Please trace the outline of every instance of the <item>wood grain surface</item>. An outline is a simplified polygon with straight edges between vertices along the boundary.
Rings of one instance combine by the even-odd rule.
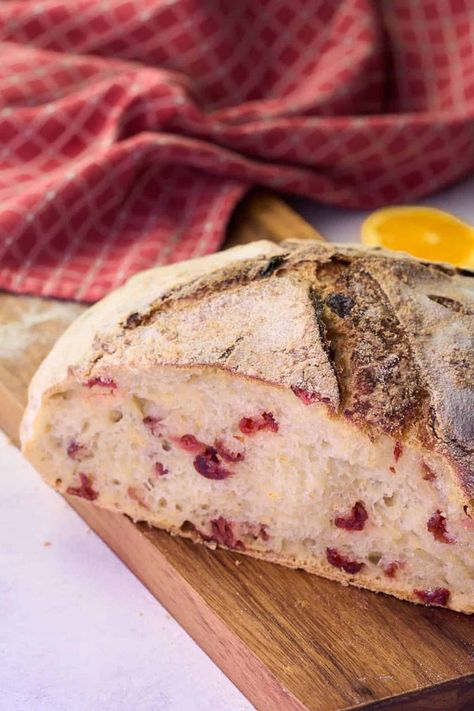
[[[443,709],[468,711],[474,710],[474,619],[447,610],[426,608],[349,587],[226,551],[212,551],[145,526],[133,524],[127,517],[104,511],[74,497],[68,502],[108,544],[260,711],[328,711],[357,708],[438,711]],[[0,426],[17,442],[18,425],[26,400],[26,388],[33,372],[59,334],[84,308],[78,304],[0,294]],[[315,230],[272,195],[255,193],[246,199],[233,218],[225,247],[263,237],[278,240],[289,237],[318,238]]]

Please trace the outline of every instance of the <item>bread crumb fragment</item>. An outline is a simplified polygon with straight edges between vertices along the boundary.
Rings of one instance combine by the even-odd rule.
[[[306,609],[310,607],[310,604],[308,600],[301,599],[297,599],[295,603],[296,606],[301,608]]]

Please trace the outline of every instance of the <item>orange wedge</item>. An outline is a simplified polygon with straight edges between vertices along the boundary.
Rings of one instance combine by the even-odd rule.
[[[457,266],[465,266],[474,268],[474,228],[468,225],[449,213],[430,207],[414,206],[382,208],[372,213],[362,224],[361,233],[363,244],[370,246],[380,246],[388,249],[407,252],[417,257],[433,261],[447,262]]]

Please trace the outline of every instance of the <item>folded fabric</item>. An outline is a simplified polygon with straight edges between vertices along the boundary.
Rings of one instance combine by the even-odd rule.
[[[211,252],[222,243],[228,218],[237,201],[251,186],[261,185],[337,205],[362,208],[417,199],[474,169],[474,7],[470,0],[338,0],[67,0],[11,1],[0,3],[0,287],[17,292],[94,301],[141,269]]]

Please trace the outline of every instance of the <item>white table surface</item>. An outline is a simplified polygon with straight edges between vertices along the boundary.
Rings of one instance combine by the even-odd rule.
[[[240,693],[129,571],[61,498],[43,484],[30,466],[0,432],[0,475],[2,486],[0,501],[0,711],[249,711],[253,708]],[[330,208],[299,200],[294,202],[302,214],[331,240],[355,241],[365,212]],[[459,185],[421,202],[446,208],[474,225],[474,176]]]

